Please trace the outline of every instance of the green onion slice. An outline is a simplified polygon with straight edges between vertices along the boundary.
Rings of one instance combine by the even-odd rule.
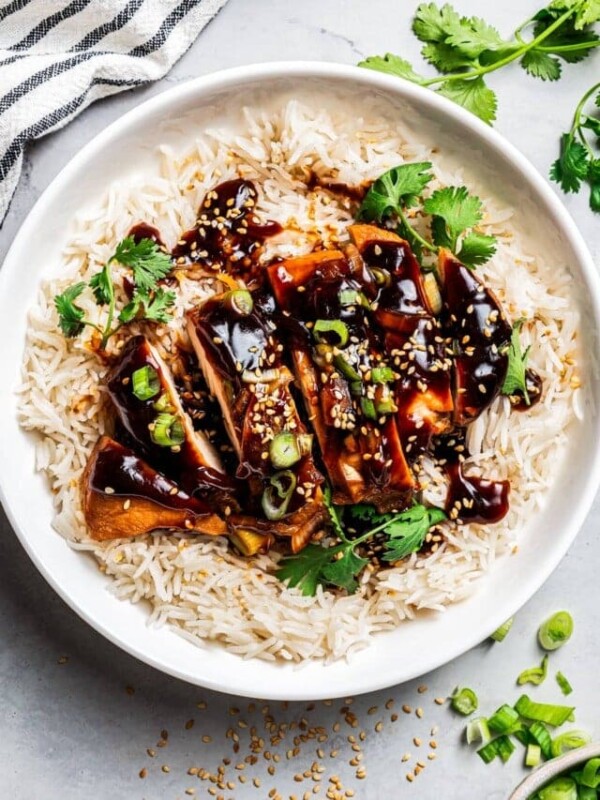
[[[577,800],[597,800],[598,796],[596,789],[580,785],[579,783],[578,788]],[[576,774],[572,772],[572,776],[577,782]]]
[[[185,434],[182,422],[178,416],[168,413],[159,413],[154,422],[150,432],[152,441],[159,446],[168,447],[177,446],[182,444],[185,438]]]
[[[530,740],[531,739],[540,746],[542,753],[546,759],[552,758],[552,740],[549,732],[544,724],[538,721],[534,721],[530,726],[528,732]]]
[[[574,624],[572,616],[566,611],[560,611],[553,615],[540,626],[538,634],[539,643],[544,650],[552,651],[559,648],[569,640],[573,632]]]
[[[517,677],[517,684],[522,685],[528,683],[535,685],[540,685],[545,680],[547,673],[548,655],[545,655],[542,660],[540,667],[533,667],[525,670]]]
[[[158,411],[164,412],[165,411],[173,412],[174,408],[171,403],[169,396],[164,392],[153,404],[153,408]]]
[[[254,305],[251,293],[247,290],[233,290],[228,293],[225,299],[229,302],[234,311],[243,316],[246,316],[252,313]]]
[[[490,638],[497,642],[502,642],[505,638],[509,632],[512,626],[514,621],[514,617],[512,617],[506,621],[492,634]]]
[[[340,289],[338,296],[341,307],[344,307],[356,305],[360,305],[368,308],[370,304],[366,296],[361,292],[352,288],[347,289]]]
[[[269,486],[267,486],[263,493],[261,504],[266,517],[270,520],[278,520],[282,518],[286,512],[296,487],[296,476],[289,470],[285,470],[271,475]]]
[[[349,331],[347,325],[343,322],[339,320],[317,320],[314,325],[313,330],[313,334],[317,341],[327,343],[334,344],[340,347],[344,347],[347,343],[349,338]]]
[[[468,722],[466,729],[466,739],[468,744],[472,744],[481,742],[483,744],[487,743],[491,738],[490,732],[487,719],[484,717],[478,717]]]
[[[274,436],[270,443],[269,450],[269,454],[270,460],[273,466],[278,469],[285,469],[291,467],[300,460],[302,455],[300,449],[297,437],[293,432],[282,432]]]
[[[565,732],[553,739],[551,745],[551,754],[553,758],[557,757],[568,751],[580,748],[591,742],[591,735],[584,731],[578,730],[574,730]]]
[[[552,726],[560,726],[570,718],[574,711],[574,707],[570,707],[559,705],[533,702],[527,695],[522,695],[515,704],[514,708],[520,715],[526,719],[543,722]]]
[[[573,690],[571,685],[567,679],[562,672],[558,671],[556,674],[556,680],[564,696],[571,694]]]
[[[507,735],[502,735],[489,742],[477,751],[479,755],[486,764],[491,763],[498,755],[505,764],[514,751],[515,746]]]
[[[136,398],[142,401],[148,400],[156,396],[160,390],[160,384],[158,372],[155,368],[149,365],[146,365],[133,372],[131,376],[133,393]]]
[[[478,699],[476,693],[470,688],[465,687],[463,688],[457,688],[451,698],[451,704],[453,709],[457,712],[465,716],[472,714],[478,707]]]
[[[490,731],[499,734],[504,734],[512,731],[515,726],[519,723],[519,714],[510,706],[506,704],[498,709],[488,720],[488,724]]]
[[[373,383],[379,383],[383,384],[392,382],[395,380],[395,376],[394,372],[391,368],[387,366],[381,367],[374,367],[371,372],[371,379]]]
[[[538,766],[541,761],[541,749],[539,745],[535,744],[528,744],[525,757],[525,766],[530,767],[534,767]]]
[[[577,784],[571,777],[563,776],[556,779],[538,791],[539,800],[578,800]]]
[[[336,368],[350,381],[359,383],[362,388],[362,378],[360,374],[349,362],[343,355],[340,354],[335,356],[333,362]]]
[[[584,765],[580,781],[582,785],[594,789],[600,786],[600,758],[592,758]]]
[[[361,399],[361,408],[362,412],[366,418],[373,420],[377,420],[378,417],[374,401],[367,397],[363,396]]]

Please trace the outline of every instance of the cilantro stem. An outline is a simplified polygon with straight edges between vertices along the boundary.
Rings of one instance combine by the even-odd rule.
[[[586,136],[583,131],[581,119],[585,106],[590,99],[600,88],[600,81],[589,89],[583,96],[579,102],[575,110],[569,136],[571,143],[577,134],[581,143],[587,150],[591,158],[595,158],[595,154],[593,149],[590,145]]]
[[[111,272],[111,264],[115,258],[114,254],[107,262],[104,268],[108,279],[107,281],[107,285],[109,300],[109,306],[107,319],[101,341],[101,349],[105,349],[108,340],[115,331],[111,330],[113,320],[115,311],[115,302],[116,302],[113,282]],[[117,330],[119,326],[114,330]]]
[[[565,22],[569,18],[576,12],[578,6],[573,6],[557,19],[540,34],[534,39],[515,50],[504,58],[489,65],[480,67],[467,72],[459,72],[448,75],[437,76],[433,78],[421,81],[420,85],[427,87],[437,84],[442,84],[453,81],[473,79],[494,71],[518,59],[530,50],[536,47],[547,38]],[[531,22],[529,19],[518,31]]]
[[[436,253],[440,250],[437,246],[432,244],[422,237],[410,223],[403,209],[399,205],[396,210],[402,224],[422,247],[432,252]]]
[[[600,41],[595,40],[587,42],[582,42],[577,44],[565,45],[558,45],[550,47],[546,47],[542,46],[537,48],[540,52],[548,52],[553,54],[574,52],[591,49],[600,46]]]

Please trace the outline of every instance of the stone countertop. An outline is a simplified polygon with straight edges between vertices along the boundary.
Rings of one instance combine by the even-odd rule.
[[[484,712],[516,697],[514,675],[540,660],[534,636],[540,621],[559,607],[571,609],[577,624],[572,643],[553,657],[553,667],[563,670],[576,689],[571,697],[578,709],[577,724],[600,736],[600,685],[596,671],[600,656],[597,616],[600,506],[598,500],[577,540],[553,576],[519,614],[510,635],[502,645],[484,644],[420,680],[355,700],[348,710],[356,715],[356,728],[340,700],[327,705],[271,703],[267,712],[261,702],[248,711],[248,701],[208,692],[163,675],[126,655],[85,624],[56,596],[30,563],[2,514],[0,542],[0,795],[18,800],[104,800],[208,797],[211,784],[186,771],[200,767],[215,773],[223,757],[233,758],[224,781],[234,781],[235,788],[216,789],[217,797],[266,798],[274,788],[285,798],[301,798],[318,783],[310,777],[295,781],[316,760],[324,764],[320,793],[311,796],[326,797],[329,776],[337,775],[362,800],[390,798],[504,800],[523,773],[520,752],[505,767],[495,763],[487,767],[460,741],[464,721],[433,701],[462,684],[477,689]],[[301,59],[354,63],[362,57],[391,50],[418,61],[418,44],[409,26],[417,0],[353,0],[231,0],[167,77],[159,83],[98,102],[67,127],[29,148],[20,184],[0,236],[0,260],[37,197],[81,146],[124,112],[172,84],[225,67],[257,61]],[[562,81],[551,85],[530,79],[515,64],[490,78],[501,100],[497,126],[545,175],[556,153],[558,134],[567,128],[577,98],[598,78],[599,53],[584,64],[567,67]],[[530,0],[508,0],[490,5],[479,0],[456,0],[461,12],[480,14],[506,32],[543,4]],[[592,216],[583,196],[563,198],[586,238],[597,262],[600,258],[600,218]],[[234,766],[248,754],[249,725],[267,739],[266,747],[282,758],[236,770]],[[270,713],[277,724],[292,726],[281,744],[269,745],[264,720]],[[327,732],[327,741],[300,741],[301,754],[287,759],[295,735],[313,737],[319,725]],[[356,737],[367,776],[360,780],[349,761],[357,755],[347,735]],[[538,694],[541,700],[559,697],[552,674]],[[427,766],[412,785],[404,779],[419,758]],[[232,753],[231,725],[240,735],[240,754]],[[163,731],[168,731],[167,746],[157,747]],[[268,688],[257,686],[257,695],[268,694]],[[412,755],[407,764],[400,761],[404,752]],[[403,703],[414,710],[404,714]]]

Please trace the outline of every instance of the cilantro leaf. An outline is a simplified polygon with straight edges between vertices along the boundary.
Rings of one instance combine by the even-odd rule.
[[[364,220],[380,222],[385,218],[395,214],[400,215],[403,207],[410,207],[433,177],[430,171],[433,165],[429,162],[415,162],[394,167],[381,175],[372,185],[364,198],[358,213],[359,218]]]
[[[445,42],[455,47],[464,55],[473,59],[477,58],[485,51],[498,49],[506,46],[506,43],[495,28],[487,23],[483,19],[476,17],[466,18],[462,17],[460,26],[451,32]]]
[[[465,186],[450,186],[433,192],[431,196],[425,200],[423,207],[424,211],[433,216],[432,231],[434,243],[440,246],[446,246],[456,252],[458,238],[464,231],[477,225],[481,220],[483,215],[481,199],[470,194]],[[443,226],[439,221],[443,221]]]
[[[472,231],[463,238],[460,250],[458,254],[462,263],[469,267],[475,267],[484,264],[495,254],[497,241],[495,237],[483,234],[476,231]]]
[[[422,83],[425,79],[417,73],[415,71],[410,63],[400,57],[390,53],[386,53],[385,56],[372,56],[358,63],[359,67],[370,69],[397,76],[418,84]]]
[[[446,514],[440,508],[428,508],[422,505],[416,505],[395,516],[384,531],[390,539],[385,544],[386,551],[383,556],[384,560],[390,562],[398,561],[419,550],[422,546],[430,528],[446,519]]]
[[[70,338],[77,336],[83,329],[85,325],[84,318],[84,311],[73,302],[82,294],[86,286],[85,282],[80,282],[69,287],[62,293],[54,297],[54,304],[59,316],[59,325],[64,335]]]
[[[590,185],[590,197],[589,202],[591,210],[595,212],[600,212],[600,159],[594,159],[589,163],[588,176],[588,181]]]
[[[340,518],[340,513],[332,501],[332,492],[330,486],[328,485],[324,488],[323,497],[324,504],[329,514],[330,519],[336,535],[341,539],[345,541],[346,539],[345,533]]]
[[[94,275],[90,280],[89,285],[92,289],[97,305],[106,305],[110,303],[114,291],[108,263],[102,270]]]
[[[478,77],[467,80],[456,80],[442,85],[437,92],[473,113],[489,125],[496,119],[497,99],[495,94],[485,83],[482,77]]]
[[[304,595],[315,596],[318,586],[324,582],[323,569],[331,560],[335,553],[340,552],[337,547],[329,548],[309,543],[304,549],[292,556],[286,557],[280,562],[281,565],[275,574],[282,582],[288,580],[288,587],[298,587]]]
[[[421,3],[416,10],[412,28],[414,33],[424,43],[435,43],[444,42],[449,35],[461,28],[461,17],[450,4],[446,4],[440,8],[437,3]]]
[[[151,293],[143,289],[136,289],[131,300],[121,311],[119,315],[119,321],[123,323],[127,323],[138,317],[147,320],[162,323],[166,323],[172,318],[168,310],[174,305],[175,299],[175,293],[171,291],[167,291],[160,287]]]
[[[551,167],[550,174],[551,179],[559,183],[564,192],[578,192],[582,182],[587,176],[589,164],[589,156],[584,146],[575,140],[569,132],[561,136],[561,154]]]
[[[358,556],[351,546],[343,551],[341,557],[333,560],[323,566],[321,571],[321,575],[325,583],[344,589],[349,593],[353,593],[358,587],[357,577],[367,564],[369,559]]]
[[[507,353],[508,357],[508,363],[506,375],[501,390],[502,394],[510,396],[515,394],[523,396],[528,406],[530,402],[527,386],[526,375],[527,363],[530,349],[529,347],[523,352],[521,346],[520,337],[520,333],[524,320],[520,319],[514,323],[511,335],[511,339]]]
[[[581,127],[592,130],[595,135],[600,139],[600,119],[588,115],[584,115],[582,118]]]
[[[562,69],[560,63],[557,58],[543,51],[532,49],[525,53],[523,57],[520,61],[522,68],[530,75],[541,79],[545,81],[554,81],[560,78]]]
[[[579,30],[575,28],[574,20],[569,19],[547,36],[543,42],[544,52],[553,51],[564,61],[570,63],[576,63],[588,57],[594,51],[594,45],[600,38],[590,27]],[[560,16],[560,12],[542,8],[533,18],[536,22],[533,31],[534,38],[540,35]],[[587,43],[590,47],[584,47]]]
[[[453,47],[443,42],[431,42],[424,45],[421,51],[422,56],[442,73],[449,73],[457,71],[469,66],[474,62],[469,58]]]
[[[132,236],[128,236],[118,244],[112,259],[127,267],[132,269],[134,281],[138,288],[144,290],[150,290],[154,288],[159,280],[163,278],[170,272],[172,265],[170,256],[161,250],[152,239],[144,238],[136,242]]]
[[[553,0],[548,7],[548,11],[557,10],[562,13],[568,10],[574,10],[574,25],[577,30],[581,30],[586,26],[600,21],[600,0]]]

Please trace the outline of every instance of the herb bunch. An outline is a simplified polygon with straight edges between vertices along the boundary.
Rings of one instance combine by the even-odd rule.
[[[561,148],[559,157],[552,166],[550,172],[551,179],[559,183],[565,193],[578,193],[584,184],[588,185],[590,192],[589,200],[590,208],[596,212],[600,212],[600,113],[600,83],[597,83],[585,93],[577,105],[570,130],[561,136]],[[595,112],[594,116],[586,110],[593,103]]]
[[[413,31],[423,44],[422,55],[440,74],[431,78],[417,73],[409,62],[400,56],[388,53],[384,56],[372,56],[360,62],[359,66],[392,74],[422,86],[431,88],[473,113],[490,125],[496,118],[497,96],[485,81],[485,76],[515,61],[531,76],[547,81],[559,80],[562,72],[562,62],[575,63],[587,58],[600,43],[600,38],[592,27],[600,20],[600,0],[554,0],[517,27],[509,38],[503,38],[498,30],[479,17],[463,17],[450,4],[423,3],[418,6],[413,23]]]
[[[446,513],[437,507],[427,507],[417,504],[399,513],[380,514],[371,506],[362,504],[346,507],[337,507],[332,502],[330,491],[328,487],[324,493],[324,500],[330,516],[331,526],[341,543],[330,547],[311,543],[297,554],[283,558],[276,576],[282,581],[288,581],[289,587],[299,587],[304,595],[314,596],[319,586],[334,586],[352,593],[358,588],[357,578],[369,561],[357,553],[356,548],[379,534],[384,536],[382,561],[396,562],[419,550],[423,545],[428,531],[446,519]],[[350,530],[363,529],[361,533],[351,538]],[[343,523],[342,514],[348,517],[348,527]]]
[[[64,335],[70,338],[78,336],[86,326],[96,330],[100,336],[100,349],[105,349],[108,341],[123,325],[137,319],[164,323],[170,320],[169,310],[175,302],[175,292],[165,290],[158,282],[170,272],[172,265],[170,256],[160,249],[154,241],[144,237],[137,242],[130,236],[122,240],[102,269],[92,277],[88,284],[81,282],[76,283],[54,298],[54,303],[59,316],[59,325]],[[117,315],[116,304],[115,279],[111,269],[115,262],[130,269],[135,287],[130,302],[125,305]],[[85,311],[75,302],[87,288],[91,289],[97,306],[108,308],[104,327],[85,317]]]

